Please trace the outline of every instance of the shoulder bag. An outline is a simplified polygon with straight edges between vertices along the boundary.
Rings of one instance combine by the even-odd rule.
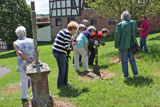
[[[131,51],[134,55],[135,54],[141,51],[139,46],[136,42],[135,44],[133,32],[133,23],[131,21],[131,33],[133,44],[131,46]]]

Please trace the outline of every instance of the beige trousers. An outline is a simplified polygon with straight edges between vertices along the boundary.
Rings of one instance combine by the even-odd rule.
[[[75,71],[79,70],[79,56],[80,54],[83,58],[83,71],[88,71],[88,56],[86,54],[86,50],[82,48],[78,48],[74,46],[73,48],[74,52],[74,61],[75,67]]]

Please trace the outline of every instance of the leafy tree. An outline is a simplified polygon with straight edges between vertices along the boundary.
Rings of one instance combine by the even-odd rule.
[[[11,46],[13,42],[17,39],[17,37],[15,33],[15,30],[17,27],[22,25],[22,26],[26,27],[27,37],[32,37],[32,33],[31,18],[31,14],[30,7],[31,6],[27,5],[26,0],[1,0],[0,5],[0,37],[3,41],[7,41],[9,44]]]
[[[125,10],[128,10],[129,11],[131,15],[131,19],[137,20],[138,22],[140,15],[144,14],[142,15],[144,15],[148,17],[148,18],[152,18],[152,17],[157,15],[159,13],[160,7],[160,0],[95,0],[93,3],[93,0],[86,0],[86,2],[88,5],[88,7],[96,11],[98,15],[99,14],[104,15],[104,16],[108,16],[109,18],[113,18],[119,21],[121,21],[120,17],[121,13]]]

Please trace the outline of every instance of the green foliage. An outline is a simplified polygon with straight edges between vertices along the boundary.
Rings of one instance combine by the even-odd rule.
[[[139,20],[140,15],[145,15],[150,18],[151,18],[159,13],[160,7],[159,9],[160,5],[160,0],[95,0],[95,2],[92,1],[94,0],[86,0],[86,1],[88,5],[91,9],[96,10],[97,14],[104,15],[106,18],[106,16],[110,18],[114,18],[118,20],[119,21],[121,21],[120,17],[121,13],[125,10],[128,10],[130,12],[131,16],[131,18],[135,20]]]
[[[147,41],[148,46],[149,50],[149,53],[142,52],[135,56],[142,59],[136,62],[139,74],[139,78],[133,78],[133,74],[129,63],[129,79],[122,79],[122,74],[123,76],[121,63],[113,63],[109,61],[109,59],[118,57],[118,50],[114,48],[114,37],[112,36],[103,37],[102,40],[104,40],[106,44],[105,46],[99,46],[99,63],[100,69],[102,69],[110,72],[115,73],[115,76],[104,80],[94,80],[90,82],[84,79],[74,71],[74,66],[73,68],[72,60],[69,60],[69,75],[68,80],[73,84],[69,87],[65,87],[60,90],[56,88],[57,83],[58,71],[58,67],[55,59],[51,51],[52,43],[39,43],[39,51],[40,49],[39,57],[41,61],[48,64],[51,70],[50,74],[48,76],[49,89],[51,94],[54,99],[61,99],[65,101],[69,101],[73,103],[77,107],[158,107],[160,104],[160,74],[156,71],[160,71],[160,50],[159,52],[160,47],[159,43],[160,39],[160,33],[156,33],[148,36]],[[0,53],[0,66],[9,68],[12,72],[9,73],[0,78],[0,107],[23,107],[20,98],[21,98],[21,94],[19,86],[15,85],[20,83],[20,79],[19,74],[16,70],[16,66],[17,56],[14,50],[9,51]],[[28,98],[31,98],[31,88],[28,92]],[[83,67],[80,67],[80,72],[83,73],[82,71]],[[16,88],[9,88],[7,87],[17,86]],[[73,52],[71,52],[71,57],[73,58]],[[139,41],[139,38],[136,39]]]
[[[16,33],[15,35],[15,30],[18,26],[22,26],[26,27],[27,35],[29,37],[33,36],[32,35],[31,18],[30,7],[31,6],[27,5],[26,0],[1,0],[0,5],[0,38],[4,41],[8,41],[10,46],[11,44],[12,46],[13,40],[14,42],[17,38]]]

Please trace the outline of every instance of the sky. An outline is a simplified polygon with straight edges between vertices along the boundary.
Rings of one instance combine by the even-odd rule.
[[[49,0],[34,0],[35,2],[36,15],[37,14],[49,14]],[[31,0],[26,0],[27,4],[31,5],[30,4]]]

